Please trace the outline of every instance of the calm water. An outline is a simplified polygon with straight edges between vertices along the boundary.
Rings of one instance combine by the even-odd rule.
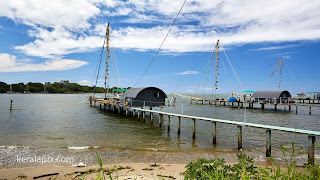
[[[90,107],[83,94],[76,95],[48,94],[0,94],[0,169],[7,168],[39,166],[45,165],[66,166],[77,164],[81,162],[87,165],[97,165],[96,152],[101,155],[104,163],[134,162],[179,163],[187,163],[195,160],[199,157],[212,158],[224,158],[230,162],[236,159],[235,154],[240,152],[236,150],[237,142],[237,127],[232,125],[217,124],[217,145],[212,145],[212,127],[210,122],[197,121],[196,140],[192,140],[192,120],[182,119],[181,135],[177,136],[177,118],[171,117],[171,131],[167,132],[167,116],[164,120],[164,125],[160,129],[156,115],[154,124],[150,124],[149,118],[146,123],[130,117],[126,117],[102,111],[98,108]],[[299,112],[295,115],[295,108],[290,113],[280,106],[277,111],[272,110],[272,106],[266,106],[267,110],[263,111],[259,109],[246,109],[246,122],[320,131],[320,108],[313,108],[311,117],[307,108],[299,107]],[[244,109],[233,108],[204,105],[190,105],[188,101],[179,100],[175,106],[154,109],[163,111],[238,121],[244,121]],[[243,152],[254,157],[256,161],[267,162],[265,155],[265,129],[243,128]],[[272,155],[277,158],[281,158],[280,144],[296,142],[298,146],[306,148],[307,135],[302,135],[272,131]],[[49,158],[66,157],[74,159],[72,163],[60,162],[20,162],[18,157],[42,157]],[[305,163],[307,156],[301,151],[297,151],[298,163]],[[19,109],[9,112],[9,106],[11,98],[14,103],[13,107]],[[317,147],[315,156],[319,159],[320,151]]]

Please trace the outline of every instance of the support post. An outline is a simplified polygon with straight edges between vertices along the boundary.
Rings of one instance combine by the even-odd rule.
[[[268,129],[266,131],[266,157],[271,157],[271,131],[272,130]]]
[[[128,112],[129,114],[127,107],[126,109],[126,116],[128,116]]]
[[[212,122],[213,138],[213,144],[216,144],[216,122]]]
[[[133,108],[133,117],[135,117],[135,110]]]
[[[168,131],[170,131],[170,115],[168,115]]]
[[[275,110],[277,110],[277,104],[275,104]]]
[[[138,120],[140,120],[140,111],[138,109],[137,114]]]
[[[159,114],[159,126],[162,127],[163,119],[163,114]]]
[[[102,108],[102,104],[100,102],[100,111]]]
[[[179,115],[178,120],[178,135],[180,135],[181,129],[181,117]]]
[[[195,119],[191,119],[193,120],[193,140],[195,138],[196,128],[196,123]]]
[[[261,109],[264,110],[264,104],[262,103],[261,105]]]
[[[289,110],[291,113],[291,105],[289,105]]]
[[[309,115],[311,115],[311,105],[309,108]]]
[[[96,98],[94,101],[94,107],[96,107]]]
[[[11,100],[10,105],[10,111],[12,111],[13,100]]]
[[[153,114],[154,113],[150,112],[150,116],[151,124],[153,124]]]
[[[298,106],[296,104],[296,115],[298,112]]]
[[[314,165],[314,158],[315,154],[314,150],[315,146],[314,143],[315,145],[315,136],[311,135],[308,135],[308,164],[313,165]]]
[[[106,104],[104,102],[104,112],[106,109]]]
[[[242,149],[242,126],[238,125],[237,127],[238,131],[238,150]]]
[[[143,122],[145,122],[145,111],[142,112],[143,117],[141,118],[143,118]]]
[[[121,114],[121,108],[122,107],[118,106],[118,114]]]

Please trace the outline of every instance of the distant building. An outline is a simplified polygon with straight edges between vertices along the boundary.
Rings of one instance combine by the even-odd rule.
[[[320,92],[318,92],[317,95],[317,99],[320,99]]]
[[[291,98],[291,94],[287,91],[285,90],[283,91],[255,91],[252,96],[253,99],[254,97],[254,101],[257,102],[275,103],[280,103],[280,102],[284,103],[288,102]]]
[[[167,96],[161,89],[154,87],[144,87],[140,88],[133,88],[129,89],[125,92],[124,93],[122,97],[125,98],[125,101],[128,105],[137,107],[150,106],[148,107],[160,106],[164,106],[165,104],[165,98],[167,98]]]

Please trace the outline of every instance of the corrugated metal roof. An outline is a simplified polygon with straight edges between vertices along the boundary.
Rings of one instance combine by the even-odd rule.
[[[285,91],[255,91],[252,96],[252,97],[257,98],[280,98],[281,94],[284,93],[288,95],[288,96],[285,96],[287,97],[289,96],[290,98],[291,96],[291,95],[288,91],[284,90]]]
[[[167,98],[166,94],[160,89],[156,87],[141,87],[137,88],[132,88],[127,90],[123,95],[123,97],[125,97],[136,98],[139,93],[143,90],[149,88],[154,88],[159,90],[164,93],[165,97]]]

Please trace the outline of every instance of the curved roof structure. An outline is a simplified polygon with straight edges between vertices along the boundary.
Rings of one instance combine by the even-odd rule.
[[[140,92],[144,90],[144,89],[153,88],[158,90],[162,92],[165,96],[166,99],[167,97],[166,93],[165,93],[160,89],[156,87],[140,87],[138,88],[132,88],[127,90],[123,95],[123,97],[125,97],[136,98]]]
[[[288,91],[284,90],[285,91],[255,91],[252,96],[252,97],[257,98],[274,98],[287,97],[291,97],[291,95]]]

